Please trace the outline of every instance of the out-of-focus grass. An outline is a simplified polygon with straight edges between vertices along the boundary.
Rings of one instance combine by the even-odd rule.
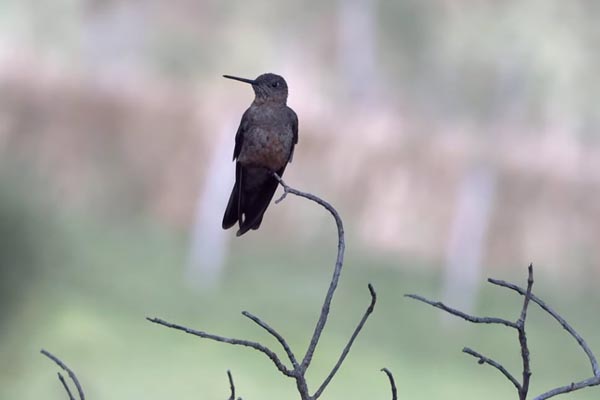
[[[52,264],[34,276],[21,300],[4,321],[0,334],[0,399],[63,399],[65,395],[56,378],[57,367],[38,353],[42,346],[56,354],[76,370],[90,399],[226,399],[229,393],[225,370],[232,369],[240,396],[246,399],[298,398],[292,381],[281,376],[267,358],[253,350],[207,341],[148,323],[143,317],[154,316],[218,334],[263,341],[282,353],[272,339],[238,312],[248,310],[264,319],[288,338],[293,349],[301,354],[311,335],[332,270],[336,250],[333,236],[318,245],[290,247],[283,241],[274,243],[259,231],[248,238],[235,239],[220,289],[201,293],[184,282],[185,240],[180,236],[143,223],[117,225],[64,218],[57,233],[67,245],[62,262]],[[422,399],[500,399],[515,398],[512,386],[494,370],[460,353],[465,344],[499,360],[518,375],[519,355],[515,333],[503,327],[474,326],[442,318],[441,312],[402,297],[405,292],[417,292],[436,299],[441,279],[428,267],[417,263],[361,253],[350,239],[345,269],[333,304],[331,317],[309,374],[312,387],[328,372],[369,302],[367,283],[372,282],[379,296],[378,306],[341,370],[325,393],[323,398],[390,399],[388,382],[379,369],[388,366],[395,374],[401,398]],[[590,375],[585,357],[570,338],[547,317],[532,306],[530,325],[534,393]],[[563,313],[600,353],[600,323],[597,313],[599,298],[575,292],[562,293],[544,284],[543,268],[537,268],[537,292]],[[520,300],[503,290],[485,287],[477,312],[516,318]],[[598,399],[599,390],[591,389],[569,397],[579,399]]]

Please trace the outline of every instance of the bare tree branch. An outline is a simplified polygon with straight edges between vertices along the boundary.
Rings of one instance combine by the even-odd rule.
[[[530,299],[537,304],[557,321],[577,342],[586,354],[588,356],[594,376],[600,376],[600,368],[597,359],[586,342],[575,330],[570,324],[542,300],[533,294],[531,294]],[[487,280],[492,284],[510,289],[522,295],[526,295],[526,290],[514,284],[500,280],[491,278]]]
[[[376,293],[373,288],[371,284],[369,284],[368,287],[371,297],[371,302],[355,330],[352,335],[349,341],[343,350],[336,364],[330,373],[322,384],[312,397],[314,399],[318,399],[329,383],[338,371],[349,352],[356,338],[362,329],[367,320],[374,309],[376,302],[377,298]]]
[[[562,394],[567,393],[584,388],[600,385],[600,370],[597,359],[586,342],[567,321],[543,301],[531,292],[528,297],[541,308],[555,319],[577,342],[586,354],[592,367],[593,377],[550,390],[534,398],[534,400],[544,400]],[[501,280],[491,278],[487,281],[498,286],[507,288],[527,297],[528,291],[514,284]],[[528,281],[528,288],[529,290],[529,279]]]
[[[397,390],[395,382],[393,375],[389,369],[385,368],[384,368],[380,370],[385,373],[387,376],[389,380],[391,386],[392,396],[392,400],[397,400]]]
[[[467,314],[459,310],[450,307],[441,302],[436,302],[415,294],[407,294],[405,297],[411,298],[430,305],[437,308],[459,317],[467,321],[478,324],[494,324],[503,325],[515,329],[519,331],[519,327],[517,323],[500,318],[490,317],[478,317]],[[465,347],[462,351],[479,359],[478,363],[486,363],[494,367],[504,374],[515,387],[518,391],[520,398],[524,386],[516,380],[513,375],[508,372],[505,367],[499,363],[476,352],[469,348]],[[526,317],[526,312],[520,315]]]
[[[334,218],[338,232],[338,248],[337,257],[331,282],[323,304],[320,316],[316,326],[308,348],[301,364],[301,369],[306,370],[311,361],[317,345],[328,318],[330,306],[339,281],[343,264],[345,245],[343,222],[337,211],[332,205],[325,201],[314,195],[291,188],[276,174],[273,175],[284,189],[284,193],[281,198],[276,201],[277,204],[282,201],[288,193],[314,201],[326,209]]]
[[[235,400],[235,387],[232,375],[230,371],[230,370],[227,371],[228,379],[230,384],[230,388],[231,394],[229,398],[229,400]]]
[[[589,358],[594,376],[590,378],[553,389],[538,396],[533,400],[544,400],[559,395],[588,387],[600,385],[600,372],[597,359],[583,338],[557,313],[532,293],[533,283],[533,267],[530,263],[528,270],[527,288],[525,289],[511,283],[495,279],[487,279],[490,283],[513,290],[525,297],[519,318],[515,323],[498,318],[474,317],[449,307],[439,302],[434,302],[418,295],[407,295],[407,296],[435,307],[474,323],[493,323],[505,325],[517,329],[522,361],[522,382],[520,382],[499,363],[465,346],[464,352],[477,358],[480,364],[489,364],[497,369],[514,385],[517,390],[520,400],[526,400],[531,376],[530,357],[526,332],[526,323],[528,307],[531,301],[537,304],[545,311],[558,321],[561,326],[576,340]]]
[[[246,311],[243,311],[242,314],[257,324],[264,329],[278,340],[278,341],[282,346],[288,356],[289,359],[292,364],[294,369],[298,369],[298,363],[295,356],[286,340],[276,331],[271,327],[259,318],[250,313]]]
[[[294,376],[293,372],[283,365],[278,356],[271,350],[256,342],[238,339],[224,337],[196,330],[180,325],[171,323],[158,318],[146,318],[148,321],[174,329],[182,331],[189,334],[216,341],[235,345],[239,345],[249,347],[261,352],[270,358],[280,372],[287,376]]]
[[[466,320],[473,323],[490,324],[498,324],[507,326],[512,328],[517,329],[516,323],[501,318],[487,317],[478,317],[470,315],[456,309],[447,306],[441,302],[432,301],[419,295],[413,294],[406,294],[405,297],[411,298],[430,305],[434,307],[442,310]]]
[[[507,369],[497,362],[487,357],[486,357],[472,349],[467,347],[463,348],[463,352],[478,358],[478,364],[487,364],[492,366],[500,371],[515,387],[519,393],[521,390],[521,384],[506,370]]]
[[[533,399],[536,400],[544,400],[558,395],[567,393],[582,389],[584,388],[596,386],[600,384],[600,376],[596,376],[591,378],[567,385],[553,389],[538,396]]]
[[[522,376],[522,383],[519,392],[520,400],[526,400],[529,388],[529,384],[531,375],[530,362],[530,356],[525,328],[528,306],[530,301],[533,284],[533,267],[531,263],[528,268],[528,282],[524,300],[520,316],[516,323],[518,332],[519,341],[521,349],[522,365],[523,365]]]
[[[224,337],[192,329],[156,318],[146,318],[151,322],[170,328],[179,330],[196,336],[220,342],[250,347],[261,352],[267,356],[284,375],[295,379],[297,388],[302,400],[316,400],[323,392],[338,371],[348,354],[356,338],[362,329],[368,318],[373,311],[376,303],[376,294],[371,284],[368,286],[371,297],[371,302],[369,306],[342,352],[335,365],[313,396],[310,396],[305,374],[311,362],[322,333],[327,321],[332,300],[339,281],[343,264],[345,244],[343,224],[340,216],[333,206],[324,200],[314,195],[294,189],[287,185],[277,174],[273,174],[285,191],[277,203],[281,202],[289,193],[313,201],[325,208],[333,217],[336,224],[338,240],[337,255],[332,278],[316,325],[304,357],[300,363],[283,336],[262,320],[249,312],[245,311],[241,313],[271,334],[281,344],[292,364],[292,369],[287,368],[281,361],[275,352],[260,343],[239,339]]]
[[[75,398],[72,393],[65,379],[61,373],[59,372],[57,373],[58,377],[58,378],[66,392],[67,392],[69,399],[70,400],[75,400]]]
[[[83,390],[77,377],[75,373],[61,360],[46,350],[42,349],[40,352],[54,362],[67,373],[75,385],[77,389],[80,400],[85,400],[85,396]],[[65,389],[68,395],[70,400],[75,400],[63,376],[59,372],[58,377],[61,383]]]
[[[231,392],[230,396],[228,400],[236,400],[235,393],[235,387],[232,375],[230,371],[228,369],[227,373],[230,386],[230,392]],[[238,397],[237,400],[242,400],[241,397]]]

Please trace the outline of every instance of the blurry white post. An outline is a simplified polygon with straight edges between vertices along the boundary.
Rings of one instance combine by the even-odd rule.
[[[195,217],[191,237],[186,275],[186,279],[192,286],[202,289],[214,289],[219,283],[222,273],[229,240],[231,236],[230,232],[224,231],[221,226],[223,213],[233,184],[234,172],[234,165],[231,160],[233,145],[232,141],[233,137],[231,133],[236,131],[230,124],[222,127],[221,131],[218,136],[218,142],[212,152],[213,156],[208,165],[204,186],[197,198]]]
[[[348,90],[352,101],[368,102],[373,99],[378,85],[377,62],[377,0],[338,0],[338,19],[338,62],[342,82]]]
[[[443,284],[443,299],[453,306],[468,313],[472,313],[477,295],[481,277],[483,251],[485,246],[494,202],[496,186],[496,174],[493,168],[487,165],[478,165],[471,168],[463,179],[458,191],[455,209],[448,242]]]
[[[481,279],[482,261],[495,199],[498,173],[497,167],[491,162],[485,162],[473,165],[463,178],[458,194],[454,216],[448,242],[444,284],[444,299],[458,308],[468,313],[473,311]],[[484,154],[491,154],[491,149],[495,148],[498,138],[506,127],[510,127],[510,121],[519,119],[519,115],[525,108],[522,99],[527,97],[519,95],[520,88],[526,87],[523,81],[523,65],[518,62],[522,57],[510,51],[498,58],[495,85],[494,114],[488,121],[487,129],[490,133],[486,145]]]

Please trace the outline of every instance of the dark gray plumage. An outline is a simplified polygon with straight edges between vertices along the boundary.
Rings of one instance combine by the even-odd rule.
[[[235,139],[233,158],[236,162],[236,180],[225,211],[222,224],[223,229],[228,229],[237,223],[239,224],[238,237],[250,230],[259,228],[266,210],[278,186],[278,182],[273,176],[273,171],[281,176],[292,158],[294,147],[298,141],[298,120],[294,111],[286,105],[288,93],[287,85],[282,76],[266,73],[253,80],[224,75],[225,78],[233,79],[251,84],[255,93],[255,98],[252,104],[243,114]]]

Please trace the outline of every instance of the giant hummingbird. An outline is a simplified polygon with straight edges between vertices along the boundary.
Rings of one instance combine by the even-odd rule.
[[[294,147],[298,141],[298,119],[295,112],[287,106],[288,87],[283,77],[270,73],[265,73],[253,80],[227,75],[223,77],[251,84],[255,94],[255,98],[251,105],[244,113],[235,137],[235,145],[232,159],[236,161],[236,172],[235,181],[222,222],[223,229],[228,229],[238,223],[237,237],[252,229],[256,230],[260,227],[264,214],[273,197],[279,183],[274,174],[275,173],[281,177],[287,165],[292,159]]]

